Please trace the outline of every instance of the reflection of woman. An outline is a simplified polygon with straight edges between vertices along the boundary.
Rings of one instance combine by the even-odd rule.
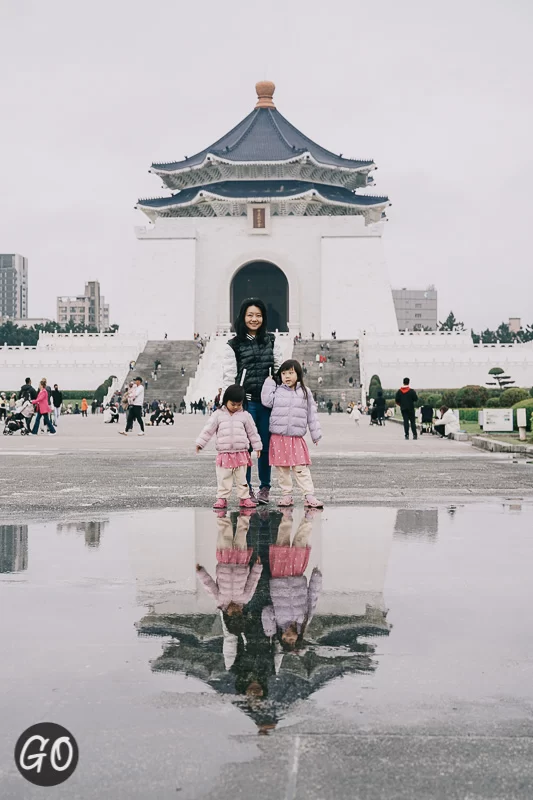
[[[305,631],[314,613],[322,585],[322,573],[315,567],[308,583],[304,573],[308,563],[311,549],[308,543],[311,532],[313,515],[318,512],[311,510],[306,513],[299,526],[291,546],[292,515],[290,511],[284,512],[284,518],[280,524],[276,544],[271,546],[269,556],[271,573],[270,590],[272,605],[265,608],[262,614],[263,628],[267,636],[277,636],[283,648],[287,650],[293,650],[302,642]]]
[[[261,390],[266,378],[280,367],[283,358],[282,349],[274,334],[268,333],[266,307],[261,300],[252,298],[244,301],[235,322],[235,337],[229,340],[225,352],[223,366],[223,390],[235,383],[243,385],[246,393],[246,409],[253,417],[263,444],[262,454],[258,461],[258,467],[260,487],[256,499],[261,503],[268,503],[271,480],[271,470],[269,464],[269,431],[270,409],[265,408],[261,402]],[[255,499],[251,482],[251,467],[248,467],[246,475],[247,482],[250,487],[250,496]]]

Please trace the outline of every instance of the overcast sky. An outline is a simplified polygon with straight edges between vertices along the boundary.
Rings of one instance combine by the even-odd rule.
[[[276,82],[276,106],[291,122],[320,144],[347,157],[376,160],[375,191],[392,199],[385,234],[386,252],[392,287],[425,288],[433,282],[439,291],[439,316],[443,319],[451,308],[469,327],[493,327],[511,315],[533,324],[532,235],[533,3],[529,0],[379,0],[296,0],[184,2],[180,0],[96,0],[84,4],[65,0],[0,0],[0,252],[18,252],[30,258],[29,315],[55,317],[55,295],[82,293],[85,280],[100,279],[115,322],[125,319],[120,287],[128,278],[136,242],[132,228],[147,219],[132,208],[139,197],[163,195],[159,179],[147,172],[152,161],[178,160],[199,150],[236,125],[256,104],[254,82],[265,77]]]

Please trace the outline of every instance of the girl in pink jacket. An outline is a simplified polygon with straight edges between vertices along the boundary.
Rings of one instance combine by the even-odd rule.
[[[259,459],[262,449],[262,443],[251,414],[243,410],[243,403],[245,395],[243,387],[234,384],[228,387],[224,394],[222,407],[213,414],[196,441],[196,453],[200,452],[215,434],[217,454],[216,463],[217,485],[217,499],[212,507],[218,510],[227,509],[227,499],[230,495],[235,481],[241,508],[255,508],[256,504],[250,497],[249,487],[246,481],[246,468],[251,465],[250,449],[255,450]]]
[[[43,418],[50,434],[55,435],[56,431],[49,416],[51,410],[49,404],[48,393],[46,387],[46,380],[41,380],[39,387],[39,392],[36,399],[31,401],[37,410],[36,420],[35,421],[32,432],[33,435],[38,435],[41,417]]]

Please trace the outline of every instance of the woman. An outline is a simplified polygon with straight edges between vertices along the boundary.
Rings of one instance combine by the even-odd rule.
[[[453,433],[458,433],[460,429],[459,421],[451,409],[445,406],[440,408],[440,418],[438,422],[434,427],[436,433],[443,439]]]
[[[253,418],[263,445],[261,456],[258,461],[258,467],[260,487],[256,497],[253,491],[251,481],[251,466],[247,470],[246,477],[252,499],[264,504],[268,504],[271,481],[271,469],[269,465],[269,449],[270,435],[269,430],[270,410],[261,404],[261,392],[264,380],[280,368],[283,358],[282,349],[274,334],[268,333],[266,306],[260,299],[250,298],[243,302],[234,325],[236,336],[228,341],[223,363],[223,391],[232,384],[243,385],[246,395],[245,408]]]
[[[86,398],[82,398],[81,407],[81,412],[82,416],[87,417],[88,407],[88,403]]]
[[[37,413],[32,433],[34,435],[38,435],[40,422],[42,417],[46,426],[48,427],[48,432],[54,436],[56,432],[49,416],[51,411],[49,402],[48,393],[46,386],[46,380],[44,379],[40,381],[39,392],[36,399],[31,401],[37,408]]]

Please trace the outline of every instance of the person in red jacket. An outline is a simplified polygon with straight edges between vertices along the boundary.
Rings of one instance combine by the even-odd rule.
[[[414,441],[418,438],[416,423],[415,406],[418,401],[417,393],[410,387],[410,378],[404,378],[403,385],[396,394],[395,401],[400,408],[402,414],[405,434],[405,439],[409,440],[409,428],[411,428]]]
[[[33,435],[38,435],[41,417],[43,418],[50,434],[55,435],[56,431],[49,416],[51,410],[50,408],[48,392],[46,386],[46,380],[42,379],[40,383],[37,398],[32,400],[33,405],[36,406],[37,412],[35,421],[32,432]]]

